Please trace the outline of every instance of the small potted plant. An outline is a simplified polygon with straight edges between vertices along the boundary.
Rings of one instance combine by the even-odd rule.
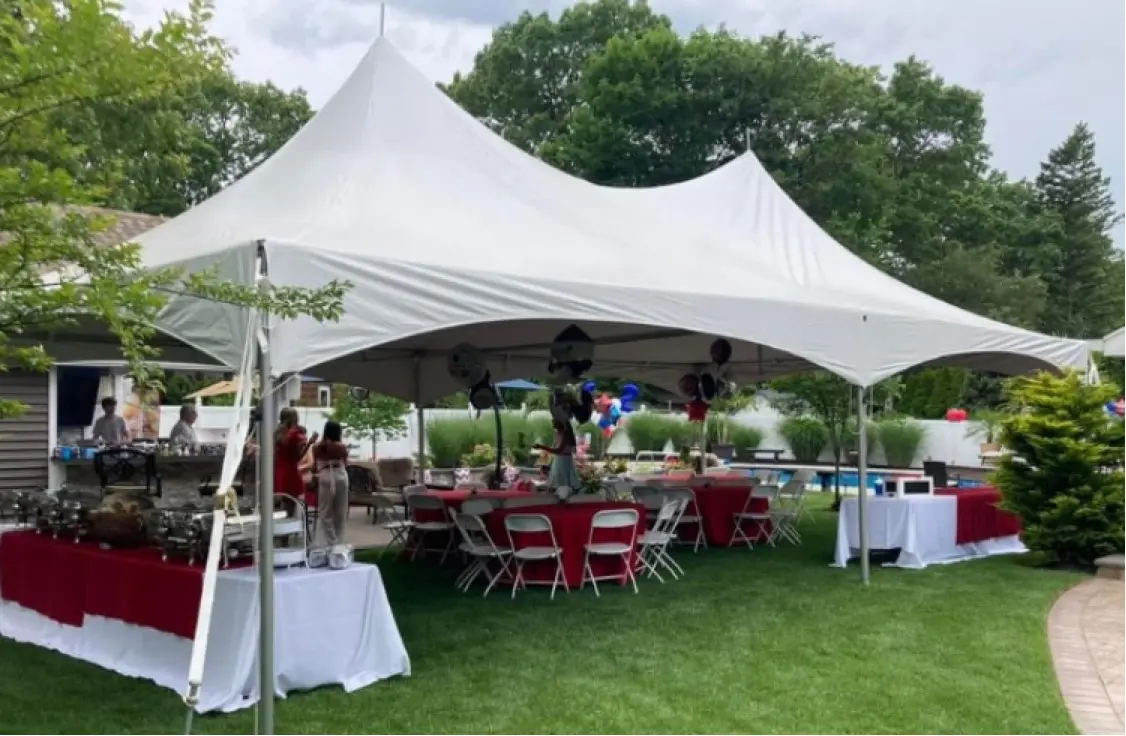
[[[996,453],[1001,451],[1001,446],[998,440],[1000,427],[1007,416],[1003,411],[989,409],[982,409],[974,413],[966,432],[966,438],[979,437],[984,441],[979,446],[980,454],[984,456],[990,453]]]

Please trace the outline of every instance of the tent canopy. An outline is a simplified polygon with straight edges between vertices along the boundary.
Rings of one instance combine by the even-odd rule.
[[[829,237],[791,201],[749,153],[699,180],[662,188],[627,190],[595,186],[559,171],[513,147],[468,115],[410,65],[385,39],[378,39],[336,95],[290,142],[255,170],[211,199],[140,237],[145,266],[214,267],[224,278],[251,283],[258,252],[265,253],[271,282],[313,288],[338,278],[352,282],[341,321],[325,326],[304,318],[275,325],[272,358],[278,374],[314,370],[324,378],[425,402],[462,388],[447,376],[446,357],[453,346],[467,341],[484,350],[494,380],[544,373],[550,340],[566,326],[576,322],[597,342],[594,375],[622,376],[672,388],[682,373],[708,361],[708,344],[719,335],[733,342],[732,379],[743,383],[819,366],[863,386],[915,366],[947,362],[1010,374],[1040,367],[1086,366],[1087,344],[1040,335],[982,318],[916,291],[863,262]],[[235,307],[178,297],[163,311],[160,329],[224,365],[237,365],[245,320]]]
[[[1089,346],[1092,351],[1099,352],[1107,356],[1114,357],[1126,357],[1126,327],[1122,327],[1107,335],[1101,339],[1088,341]]]

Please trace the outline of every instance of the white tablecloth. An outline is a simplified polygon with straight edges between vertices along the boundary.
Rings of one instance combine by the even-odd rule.
[[[295,568],[275,571],[275,693],[282,697],[292,691],[339,683],[348,693],[394,675],[410,675],[410,661],[396,625],[376,566],[356,563],[345,570]],[[129,676],[144,678],[184,694],[192,640],[111,619],[88,615],[81,627],[66,626],[13,603],[0,602],[0,635],[49,648]],[[253,568],[220,572],[217,580],[215,609],[198,712],[232,711],[253,705],[258,699],[257,655],[259,632],[259,584]]]
[[[1016,554],[1028,551],[1018,537],[1014,536],[965,545],[957,545],[957,499],[951,495],[932,496],[909,495],[901,497],[874,496],[867,499],[869,547],[873,550],[901,549],[893,566],[919,569],[931,564],[948,563],[1001,554]],[[842,499],[838,522],[837,540],[834,565],[845,568],[849,559],[859,554],[859,505],[856,497]]]

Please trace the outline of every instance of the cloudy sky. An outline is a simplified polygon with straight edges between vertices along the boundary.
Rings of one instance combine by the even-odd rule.
[[[808,32],[835,43],[841,56],[856,63],[886,66],[913,53],[932,64],[948,80],[983,92],[995,165],[1017,177],[1034,176],[1048,150],[1063,140],[1078,120],[1089,122],[1097,136],[1100,163],[1110,178],[1120,208],[1124,200],[1126,117],[1126,3],[1118,0],[795,0],[650,0],[654,9],[669,15],[681,30],[724,24],[747,35]],[[379,31],[379,0],[218,0],[214,30],[239,51],[234,63],[237,74],[252,80],[270,80],[284,88],[304,87],[316,107],[325,101],[341,83]],[[517,16],[521,10],[559,12],[570,0],[396,0],[387,4],[385,33],[413,63],[435,80],[447,80],[456,70],[469,70],[475,53],[488,41],[492,28]],[[188,0],[124,0],[128,16],[143,26],[156,22],[165,8],[182,9]],[[1123,241],[1121,225],[1115,235],[1120,247]]]

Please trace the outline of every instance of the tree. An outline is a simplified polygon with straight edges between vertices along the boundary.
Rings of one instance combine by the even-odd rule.
[[[348,434],[359,439],[371,439],[374,456],[379,438],[393,439],[403,435],[407,430],[406,416],[410,406],[405,402],[396,398],[379,394],[369,394],[363,398],[358,398],[345,386],[333,386],[334,401],[332,419],[342,425]]]
[[[118,340],[138,386],[158,382],[159,372],[148,362],[159,353],[152,345],[156,318],[169,293],[178,292],[263,309],[285,319],[304,314],[319,320],[337,319],[348,284],[335,281],[317,290],[278,287],[265,294],[250,286],[218,281],[211,272],[187,274],[177,269],[142,270],[138,246],[112,244],[99,237],[113,220],[80,208],[107,195],[105,186],[84,179],[84,148],[72,141],[61,121],[64,113],[111,101],[142,104],[185,82],[224,70],[227,55],[222,43],[206,32],[211,7],[203,0],[191,0],[187,14],[169,14],[158,29],[137,33],[118,16],[119,5],[109,0],[74,0],[64,4],[24,0],[17,3],[18,14],[0,14],[0,209],[0,233],[4,234],[0,277],[0,368],[46,369],[51,360],[35,337],[91,318],[106,325]],[[0,418],[12,416],[24,408],[17,402],[0,399]],[[121,171],[124,167],[107,164],[107,169]]]
[[[1095,162],[1095,143],[1093,133],[1081,122],[1060,146],[1051,151],[1035,182],[1043,212],[1057,222],[1054,243],[1049,245],[1043,277],[1047,287],[1047,307],[1040,326],[1045,332],[1079,338],[1097,338],[1121,325],[1123,312],[1123,264],[1110,236],[1110,229],[1121,220],[1109,188],[1109,180]]]
[[[570,112],[576,105],[576,89],[586,62],[613,38],[639,34],[657,27],[670,27],[669,18],[653,13],[648,4],[621,0],[599,0],[595,2],[581,2],[564,10],[557,22],[545,14],[522,13],[519,18],[496,29],[490,42],[476,56],[473,69],[466,76],[458,73],[445,89],[453,99],[511,142],[530,152],[537,153],[542,145],[567,127]]]
[[[1001,441],[1012,453],[1003,457],[994,478],[1003,496],[1004,507],[1022,517],[1024,542],[1032,549],[1044,553],[1051,563],[1090,565],[1100,556],[1123,552],[1124,516],[1123,423],[1108,416],[1103,405],[1116,397],[1113,386],[1087,385],[1077,373],[1060,376],[1042,373],[1013,380],[1006,393],[1017,411],[1002,423]]]
[[[852,386],[838,376],[824,371],[818,371],[781,377],[771,382],[771,388],[776,392],[772,402],[781,413],[794,417],[812,417],[822,422],[828,433],[830,449],[834,455],[835,481],[835,506],[839,508],[840,494],[840,472],[842,452],[851,448],[845,446],[848,438],[848,426],[854,415],[852,397],[854,390]]]

